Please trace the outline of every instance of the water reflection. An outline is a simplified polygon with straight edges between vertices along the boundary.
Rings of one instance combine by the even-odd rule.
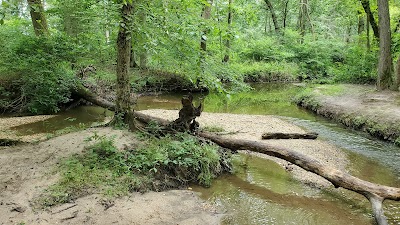
[[[279,165],[271,161],[250,156],[240,156],[246,158],[246,167],[236,166],[239,170],[235,175],[225,176],[215,181],[209,189],[194,186],[194,190],[202,192],[202,197],[228,209],[228,216],[224,219],[223,224],[232,225],[255,224],[346,224],[368,224],[372,223],[371,218],[366,214],[360,214],[359,206],[355,204],[349,207],[347,202],[345,203],[337,199],[325,197],[323,192],[305,186],[292,179]]]

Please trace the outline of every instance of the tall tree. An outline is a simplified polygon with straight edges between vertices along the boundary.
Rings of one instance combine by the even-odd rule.
[[[148,58],[147,50],[144,45],[141,46],[139,57],[140,63],[139,65],[141,69],[145,69],[147,68]],[[139,13],[139,19],[142,26],[145,27],[146,25],[146,17],[147,17],[146,13],[146,9],[142,7],[142,8]]]
[[[287,25],[287,21],[288,9],[289,0],[286,0],[284,5],[283,20],[283,28],[285,29]]]
[[[389,5],[388,0],[378,0],[378,8],[379,30],[379,54],[378,71],[377,88],[380,90],[388,89],[393,83],[392,75],[393,73],[392,57],[391,52],[391,35],[390,24]]]
[[[308,20],[308,22],[311,28],[311,32],[314,33],[313,29],[313,25],[312,25],[309,13],[309,8],[308,10],[309,5],[308,0],[300,0],[300,6],[299,15],[298,24],[300,31],[301,36],[304,37],[306,30],[306,24]],[[301,42],[303,42],[303,39],[301,39]]]
[[[369,22],[373,30],[375,38],[379,39],[379,29],[374,16],[372,12],[370,7],[370,3],[369,0],[360,0],[365,12],[367,15],[367,19]]]
[[[229,0],[228,3],[228,17],[227,21],[228,25],[228,36],[225,43],[226,51],[223,61],[224,62],[228,62],[230,57],[229,55],[230,53],[230,48],[231,43],[230,43],[232,35],[232,28],[231,28],[233,12],[232,13],[232,8],[233,0]]]
[[[34,30],[36,35],[39,36],[43,35],[47,35],[49,34],[47,22],[44,12],[44,8],[41,0],[29,0],[26,2],[28,2],[31,18]]]
[[[279,33],[280,29],[277,19],[277,17],[274,9],[272,4],[269,0],[265,0],[265,2],[267,6],[271,13],[271,15],[275,29],[276,32]]]
[[[213,1],[214,0],[208,0],[206,4],[204,4],[203,10],[201,15],[203,19],[207,20],[211,18],[211,8]],[[204,30],[201,36],[200,47],[203,53],[207,51],[207,37],[208,31],[206,30]]]
[[[133,118],[133,110],[131,106],[131,92],[128,71],[130,63],[131,37],[131,16],[133,9],[132,0],[128,1],[124,1],[120,10],[121,20],[119,24],[119,29],[117,39],[117,83],[116,116],[114,120],[115,122],[120,118],[124,123],[128,124],[130,129],[134,129]]]

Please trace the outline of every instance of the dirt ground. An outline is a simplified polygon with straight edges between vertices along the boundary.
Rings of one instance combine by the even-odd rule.
[[[144,194],[133,193],[128,196],[110,202],[95,194],[80,198],[74,202],[45,210],[36,210],[32,208],[32,201],[50,185],[57,181],[58,175],[52,172],[60,160],[73,154],[82,152],[86,144],[84,140],[96,132],[100,135],[116,135],[116,142],[121,149],[124,145],[129,145],[134,139],[133,135],[129,132],[107,128],[96,128],[64,135],[34,144],[27,144],[8,147],[0,147],[0,224],[126,224],[177,224],[186,225],[219,224],[224,211],[209,204],[199,198],[198,194],[189,190],[174,190],[160,193],[152,192]],[[233,132],[228,137],[261,141],[261,133],[266,132],[295,132],[302,133],[306,131],[277,117],[272,116],[242,115],[211,113],[203,113],[198,120],[202,127],[211,126],[223,128],[227,132]],[[348,162],[343,153],[339,150],[326,142],[318,140],[267,140],[270,144],[287,147],[313,157],[326,163],[344,170]],[[318,186],[329,186],[328,182],[321,178],[284,161],[259,154],[259,156],[274,160],[293,173],[295,177],[307,183],[311,183]],[[143,113],[167,119],[175,119],[179,112],[175,110],[147,110]]]
[[[312,96],[316,102],[309,104],[303,102],[300,104],[307,108],[315,110],[319,114],[337,121],[347,126],[362,130],[378,138],[392,142],[400,141],[400,92],[396,92],[387,90],[378,92],[374,86],[366,85],[351,85],[341,85],[342,91],[338,93],[329,94],[329,85],[322,85],[313,90]],[[316,103],[319,107],[315,107]]]
[[[100,135],[116,136],[116,142],[119,148],[130,143],[135,139],[132,134],[119,130],[113,130],[109,128],[97,128],[64,135],[36,144],[28,144],[11,147],[0,147],[0,224],[98,224],[185,224],[189,225],[212,224],[219,224],[222,214],[200,199],[197,193],[187,190],[176,190],[164,192],[135,193],[123,198],[117,199],[112,202],[108,202],[99,195],[91,195],[78,199],[75,203],[67,204],[45,210],[36,210],[32,208],[32,201],[50,185],[57,181],[58,176],[52,172],[60,160],[72,154],[82,152],[86,143],[85,138],[91,136],[96,132]]]

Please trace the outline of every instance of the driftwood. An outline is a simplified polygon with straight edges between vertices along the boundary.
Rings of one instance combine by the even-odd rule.
[[[222,147],[234,150],[247,150],[262,153],[288,161],[306,170],[316,174],[330,181],[336,188],[341,187],[360,194],[364,196],[370,201],[375,219],[378,225],[387,225],[387,220],[384,214],[382,204],[385,199],[400,201],[400,188],[391,187],[377,184],[362,180],[347,173],[326,165],[305,155],[299,153],[285,148],[272,146],[266,143],[259,141],[254,141],[235,139],[231,139],[207,132],[198,132],[197,135],[210,140]],[[153,120],[162,126],[167,126],[171,123],[166,120],[146,115],[139,112],[134,112],[133,114],[136,119],[144,123],[148,123]],[[89,101],[92,99],[96,101],[92,103],[102,106],[111,110],[115,108],[112,103],[95,98],[93,94],[88,96],[82,95],[82,97]],[[79,92],[83,94],[88,92]],[[104,102],[108,103],[103,105]]]
[[[181,131],[183,132],[188,131],[195,132],[199,126],[199,123],[195,121],[195,118],[200,116],[203,109],[202,104],[201,102],[198,107],[194,107],[193,102],[193,96],[190,92],[188,96],[184,96],[181,101],[182,103],[182,109],[180,109],[178,118],[168,125],[168,127],[174,130]]]
[[[297,133],[266,133],[262,134],[262,139],[316,139],[318,136],[318,134],[313,132],[309,133],[305,133],[303,134]]]

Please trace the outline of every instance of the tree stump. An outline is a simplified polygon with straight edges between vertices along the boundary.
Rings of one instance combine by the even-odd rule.
[[[168,125],[168,127],[174,130],[182,132],[188,131],[192,132],[196,132],[198,127],[199,127],[199,123],[195,120],[195,118],[200,116],[203,109],[203,107],[202,103],[198,104],[200,105],[196,107],[193,105],[193,96],[190,92],[188,96],[183,96],[181,100],[182,104],[182,108],[179,112],[179,118],[174,121]]]

